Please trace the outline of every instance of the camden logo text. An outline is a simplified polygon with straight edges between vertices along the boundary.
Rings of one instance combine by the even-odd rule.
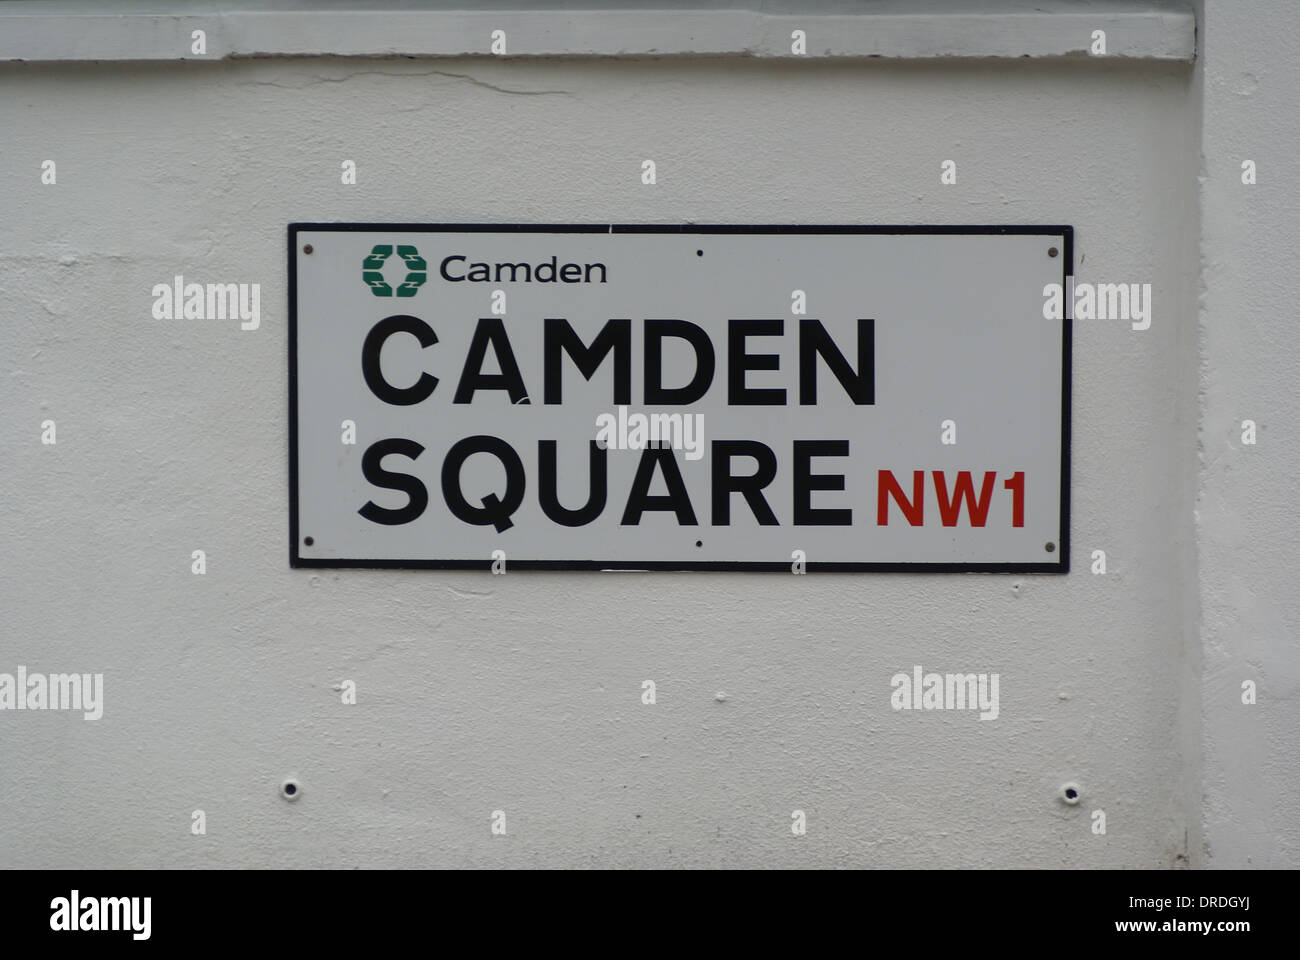
[[[450,282],[504,283],[508,282],[543,283],[607,283],[607,269],[605,263],[559,263],[556,255],[535,264],[524,262],[495,262],[472,261],[464,254],[450,254],[439,263],[439,274],[443,280]],[[376,244],[363,260],[361,277],[376,297],[412,298],[428,278],[428,263],[414,245],[396,244]],[[395,253],[407,269],[404,277],[395,287],[382,271]]]

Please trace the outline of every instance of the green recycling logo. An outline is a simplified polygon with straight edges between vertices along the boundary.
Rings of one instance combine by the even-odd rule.
[[[404,280],[394,291],[393,287],[385,281],[382,270],[385,263],[394,251],[394,246],[380,244],[373,247],[369,255],[364,259],[362,278],[369,286],[373,295],[379,297],[412,297],[427,280],[427,262],[420,256],[416,247],[411,245],[396,245],[396,251],[405,263],[408,271]]]

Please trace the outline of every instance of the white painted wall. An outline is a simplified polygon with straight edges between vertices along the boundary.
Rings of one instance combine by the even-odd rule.
[[[1272,862],[1296,864],[1294,819],[1276,820],[1288,768],[1274,757],[1261,784],[1243,782],[1233,730],[1249,732],[1266,762],[1296,718],[1264,710],[1205,735],[1207,803],[1202,837],[1202,733],[1255,658],[1278,694],[1295,696],[1296,658],[1285,649],[1297,609],[1287,593],[1286,516],[1265,506],[1281,499],[1293,344],[1280,336],[1288,312],[1257,301],[1241,262],[1258,237],[1249,217],[1271,217],[1266,272],[1295,244],[1276,215],[1291,200],[1276,169],[1235,215],[1236,187],[1205,184],[1210,295],[1199,302],[1200,79],[1187,63],[1134,60],[819,62],[707,58],[678,60],[257,60],[174,63],[0,64],[0,304],[0,491],[0,669],[104,672],[106,715],[94,724],[56,713],[0,713],[0,866],[1170,866],[1234,862],[1286,835]],[[1073,223],[1080,280],[1152,282],[1155,320],[1144,333],[1119,320],[1074,325],[1073,572],[1067,577],[847,575],[634,575],[289,570],[287,560],[285,224],[294,221]],[[891,711],[888,678],[914,666],[1001,674],[1001,717]],[[243,333],[233,321],[154,321],[149,288],[180,273],[195,280],[262,284],[262,329]],[[1232,421],[1252,413],[1276,426],[1248,456],[1230,443]],[[1236,162],[1227,121],[1206,133],[1211,174]],[[1206,594],[1207,668],[1202,689],[1198,585]],[[1227,115],[1239,100],[1210,86],[1208,116]],[[1071,779],[1083,787],[1083,803],[1063,805],[1057,789]],[[340,160],[358,161],[359,185],[339,184]],[[958,161],[958,186],[939,185],[941,160]],[[292,805],[276,794],[289,774],[304,786]],[[358,704],[342,706],[335,684],[356,680]],[[1088,573],[1091,550],[1107,551],[1109,574]],[[57,160],[58,185],[40,185],[41,160]],[[1207,398],[1198,481],[1198,387]],[[808,836],[790,835],[793,809],[808,811]],[[658,186],[639,183],[644,158],[658,162]],[[1255,472],[1256,492],[1241,503],[1234,483]],[[657,681],[658,705],[641,705],[641,680]],[[57,446],[38,442],[44,419],[58,422]],[[1090,833],[1091,810],[1106,810],[1108,835]],[[508,836],[490,836],[490,815],[506,811]],[[194,809],[207,812],[207,836],[189,834]],[[190,574],[192,550],[207,551],[207,575]],[[1249,17],[1234,20],[1235,43],[1247,44]],[[1259,312],[1247,336],[1239,296]],[[1293,134],[1277,118],[1272,149]]]
[[[1300,86],[1300,35],[1295,4],[1272,0],[1237,4],[1210,0],[1205,11],[1203,237],[1201,477],[1197,499],[1203,643],[1204,763],[1204,822],[1209,861],[1219,867],[1294,867],[1300,864],[1300,657],[1297,653],[1300,611],[1296,506],[1298,466],[1295,433],[1300,414],[1295,382],[1300,369],[1292,278],[1300,202],[1295,187],[1300,125],[1294,103]],[[1257,185],[1243,186],[1241,163],[1249,158],[1257,163]],[[1243,706],[1241,684],[1249,679],[1258,686],[1258,704]],[[1257,444],[1242,444],[1242,420],[1257,421]]]

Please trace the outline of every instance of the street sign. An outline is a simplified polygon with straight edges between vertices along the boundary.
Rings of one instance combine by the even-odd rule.
[[[519,569],[1067,572],[1070,324],[1045,309],[1045,291],[1073,272],[1070,227],[959,227],[293,224],[289,227],[291,565],[305,566]]]

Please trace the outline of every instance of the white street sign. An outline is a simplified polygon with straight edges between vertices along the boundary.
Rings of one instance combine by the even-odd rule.
[[[291,562],[296,566],[599,569],[1063,572],[1068,569],[1069,321],[1045,318],[1044,289],[1070,275],[1072,235],[1069,227],[880,227],[293,224],[289,228],[291,295]]]

